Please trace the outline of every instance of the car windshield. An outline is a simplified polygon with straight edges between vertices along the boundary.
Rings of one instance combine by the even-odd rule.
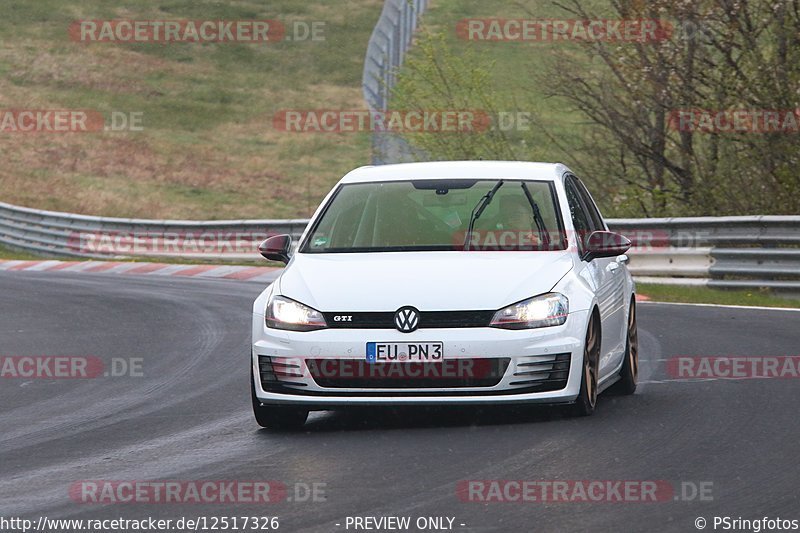
[[[417,180],[342,184],[337,190],[316,222],[301,248],[301,253],[326,253],[457,250],[518,251],[556,250],[564,249],[562,225],[553,183],[545,181],[503,179],[500,188],[496,179],[427,179]],[[488,200],[484,197],[494,189],[495,193],[482,211],[477,207]],[[470,230],[470,219],[476,211],[480,213]]]

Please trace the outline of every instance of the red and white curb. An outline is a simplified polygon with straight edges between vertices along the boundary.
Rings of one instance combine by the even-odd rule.
[[[80,261],[61,261],[55,260],[35,261],[13,260],[0,260],[0,271],[68,272],[160,276],[174,276],[267,282],[271,282],[275,280],[282,269],[271,267],[257,267],[218,265],[188,265],[142,262]]]

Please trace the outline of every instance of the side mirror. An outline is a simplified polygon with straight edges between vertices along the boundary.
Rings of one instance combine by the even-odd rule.
[[[289,255],[291,248],[292,240],[290,235],[277,235],[268,238],[262,242],[258,247],[260,254],[265,258],[269,260],[281,262],[285,264],[289,262]]]
[[[590,234],[586,242],[586,249],[583,259],[589,261],[596,258],[612,257],[624,254],[631,246],[631,241],[626,237],[618,233],[607,231],[596,231]]]

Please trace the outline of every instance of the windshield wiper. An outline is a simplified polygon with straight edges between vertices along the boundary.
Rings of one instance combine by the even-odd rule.
[[[532,196],[525,182],[521,182],[521,186],[533,210],[534,220],[543,243],[545,245],[545,249],[549,250],[550,246],[550,239],[545,227],[543,219],[538,205]]]
[[[470,247],[470,243],[475,223],[492,200],[498,189],[504,184],[504,180],[499,180],[489,192],[482,196],[472,211],[464,244],[464,250],[469,251]]]

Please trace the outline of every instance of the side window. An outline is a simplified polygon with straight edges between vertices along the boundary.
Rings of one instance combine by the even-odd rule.
[[[572,178],[567,178],[565,185],[565,189],[572,220],[575,228],[576,234],[575,238],[578,246],[578,250],[582,252],[585,245],[585,240],[592,231],[592,225],[583,207],[578,190]]]
[[[588,217],[592,223],[593,231],[603,231],[606,229],[599,211],[585,186],[580,179],[575,178],[574,182],[586,208]]]

